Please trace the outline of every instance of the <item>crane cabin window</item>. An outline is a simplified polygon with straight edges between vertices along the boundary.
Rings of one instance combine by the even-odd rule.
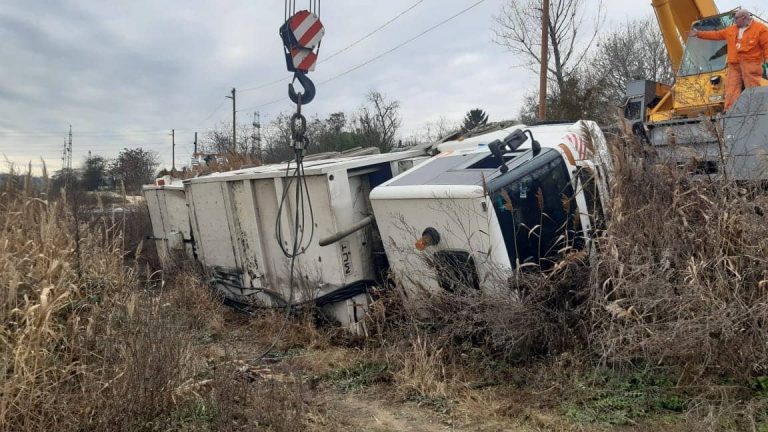
[[[725,69],[727,58],[727,43],[723,40],[705,40],[697,38],[688,38],[680,69],[677,75],[682,77],[714,72]],[[693,28],[700,31],[709,31],[720,30],[733,24],[733,14],[728,14],[704,19],[694,24]]]

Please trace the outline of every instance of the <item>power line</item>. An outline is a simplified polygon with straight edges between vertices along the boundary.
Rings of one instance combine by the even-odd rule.
[[[363,41],[384,28],[398,19],[413,9],[425,0],[419,0],[414,4],[372,31],[356,41],[337,51],[320,61],[317,63],[322,63],[327,61],[333,58],[355,46],[359,43]]]
[[[78,132],[78,138],[114,137],[146,136],[157,135],[163,135],[168,133],[167,129],[165,130],[126,130],[125,132],[117,130],[107,131],[94,131]],[[59,131],[36,131],[15,131],[8,133],[0,132],[0,139],[5,138],[33,138],[60,137],[63,133]],[[208,127],[203,128],[189,129],[176,129],[177,132],[194,132],[202,129],[206,130],[212,128]]]
[[[324,84],[337,79],[361,68],[399,49],[413,41],[430,32],[447,23],[483,3],[486,0],[480,0],[450,17],[432,26],[413,37],[378,55],[360,64],[323,81],[322,81],[317,84]]]
[[[409,12],[425,0],[420,0],[415,3],[367,34],[351,43],[343,48],[340,49],[319,61],[318,64],[326,62],[344,52],[345,52],[373,35],[386,27],[401,17]],[[285,78],[281,78],[275,80],[251,87],[244,88],[240,90],[241,93],[260,89],[285,82]]]
[[[251,87],[245,88],[240,90],[241,94],[243,92],[253,91],[274,85],[285,82],[285,77],[283,77],[278,79],[258,85]]]
[[[251,111],[259,109],[277,103],[281,102],[285,102],[287,103],[286,99],[284,96],[277,99],[254,106],[248,107],[240,111]]]
[[[319,84],[324,84],[335,80],[359,69],[403,47],[471,10],[486,0],[479,0],[466,8],[417,34],[401,43],[353,67],[320,82]],[[134,137],[149,137],[155,135],[160,136],[167,134],[167,130],[148,130],[144,131],[138,130],[114,131],[90,131],[78,132],[78,138],[119,137],[129,138]],[[4,138],[56,138],[61,136],[61,131],[41,131],[22,131],[0,132],[0,141]],[[420,4],[424,0],[420,0],[408,8],[366,35],[331,55],[327,60],[349,49],[387,26]],[[251,111],[281,102],[286,101],[284,97],[263,103],[237,111]],[[223,107],[227,99],[223,99],[217,107],[200,123],[205,123]],[[184,130],[178,129],[177,132],[194,132],[201,129],[188,129]],[[284,78],[276,81],[264,84],[260,88],[274,83],[283,82]],[[102,148],[97,145],[90,148]],[[209,126],[202,129],[211,129]],[[145,144],[148,148],[151,145]],[[248,88],[252,90],[257,88]]]
[[[215,114],[221,109],[226,101],[226,99],[223,99],[219,105],[200,123],[205,123]]]
[[[486,0],[479,0],[461,11],[432,26],[407,40],[389,49],[366,61],[318,83],[319,84],[324,84],[335,80],[359,69],[395,51],[449,22],[476,7]],[[258,105],[246,108],[243,110],[248,111],[264,107],[284,100],[286,99],[282,98]]]
[[[227,95],[214,110],[210,112],[210,114],[202,121],[199,123],[205,123],[209,120],[223,107],[225,102],[226,102],[226,98],[230,98]]]

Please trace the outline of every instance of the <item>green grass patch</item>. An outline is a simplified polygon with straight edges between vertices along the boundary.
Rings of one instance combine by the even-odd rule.
[[[391,381],[391,373],[386,363],[375,361],[360,361],[349,367],[334,370],[322,377],[323,380],[333,383],[338,390],[345,392],[352,392],[361,390],[376,383],[387,382]]]
[[[687,410],[687,400],[675,391],[674,384],[666,378],[641,372],[626,374],[602,373],[598,372],[577,383],[579,388],[577,402],[571,403],[565,407],[565,415],[573,421],[580,423],[606,423],[612,425],[628,425],[650,416],[673,416]]]
[[[420,407],[425,407],[440,414],[446,415],[452,412],[456,405],[456,401],[445,397],[429,397],[417,395],[413,395],[406,400],[416,403]]]
[[[159,417],[155,419],[137,422],[128,428],[132,432],[155,432],[169,430],[188,432],[206,432],[214,430],[214,425],[218,415],[218,411],[213,404],[206,403],[202,401],[198,401],[192,403],[184,404],[174,411],[164,416]]]

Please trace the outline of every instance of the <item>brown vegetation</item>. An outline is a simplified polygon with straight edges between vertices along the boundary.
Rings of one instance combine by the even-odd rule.
[[[580,429],[591,423],[685,430],[764,429],[766,422],[768,332],[766,195],[761,188],[687,176],[675,168],[624,162],[618,176],[610,221],[596,242],[595,255],[573,253],[547,273],[518,272],[502,286],[437,293],[414,308],[415,303],[395,286],[378,292],[368,322],[370,337],[364,341],[319,324],[310,310],[291,315],[283,331],[284,311],[259,311],[245,316],[224,308],[191,264],[152,272],[143,257],[141,212],[99,212],[100,201],[77,207],[74,194],[52,202],[23,175],[3,185],[0,200],[0,284],[0,372],[0,430],[359,430],[367,421],[354,415],[380,416],[389,427],[403,427],[402,420],[387,415],[388,409],[409,412],[408,421],[438,422],[462,430],[534,429]],[[268,357],[258,358],[277,336],[277,344]]]
[[[408,340],[414,346],[429,347],[430,356],[409,353],[409,362],[399,361],[396,377],[420,369],[411,363],[421,359],[421,379],[441,374],[444,383],[513,379],[509,371],[545,370],[565,358],[569,366],[553,373],[565,382],[598,373],[599,378],[590,378],[588,388],[608,386],[629,376],[637,392],[661,392],[667,394],[658,405],[689,410],[690,422],[709,429],[738,428],[765,423],[766,367],[768,363],[768,227],[764,221],[768,197],[760,185],[735,184],[708,177],[692,177],[685,168],[625,161],[620,166],[610,210],[612,218],[595,242],[595,256],[572,253],[550,272],[511,274],[504,286],[436,293],[417,306],[397,289],[386,293],[374,306],[372,329],[379,329],[379,343],[397,352],[409,351]],[[417,381],[394,380],[411,388],[425,388]]]
[[[59,201],[48,201],[46,192],[32,187],[31,176],[15,176],[3,185],[0,200],[0,271],[3,275],[0,292],[0,383],[0,430],[27,431],[54,430],[152,430],[181,422],[178,418],[201,404],[194,392],[186,391],[200,369],[197,359],[191,355],[192,345],[187,328],[200,328],[203,313],[198,311],[205,309],[205,325],[215,328],[221,321],[221,306],[207,294],[207,288],[199,282],[185,285],[185,299],[193,298],[195,302],[189,314],[183,307],[190,304],[170,304],[176,296],[164,292],[161,281],[135,264],[126,266],[125,256],[130,252],[124,246],[135,244],[125,236],[131,231],[122,217],[74,205],[66,194]]]
[[[745,382],[752,378],[765,375],[768,359],[768,292],[766,288],[768,273],[768,225],[764,222],[768,196],[759,186],[727,184],[718,180],[704,178],[692,179],[678,172],[656,167],[650,168],[636,167],[624,173],[613,208],[614,218],[600,244],[601,255],[599,265],[592,270],[596,276],[590,303],[590,346],[607,364],[627,366],[642,364],[673,368],[683,382],[696,382],[705,377],[727,376]]]

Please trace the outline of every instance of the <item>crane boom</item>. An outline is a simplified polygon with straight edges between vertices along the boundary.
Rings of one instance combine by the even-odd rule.
[[[651,0],[674,71],[678,70],[682,60],[687,34],[694,22],[703,18],[720,14],[713,0]]]
[[[699,38],[688,38],[688,32],[694,28],[700,31],[718,31],[733,25],[737,9],[720,14],[713,0],[651,0],[676,78],[672,85],[643,79],[628,81],[623,115],[628,122],[627,126],[663,160],[672,161],[682,167],[691,167],[691,173],[711,175],[719,173],[731,180],[768,181],[768,163],[763,165],[762,155],[768,153],[768,142],[764,139],[768,134],[768,79],[762,81],[762,86],[746,89],[731,108],[725,109],[726,85],[729,78],[727,59],[728,43],[724,40],[706,40]]]

